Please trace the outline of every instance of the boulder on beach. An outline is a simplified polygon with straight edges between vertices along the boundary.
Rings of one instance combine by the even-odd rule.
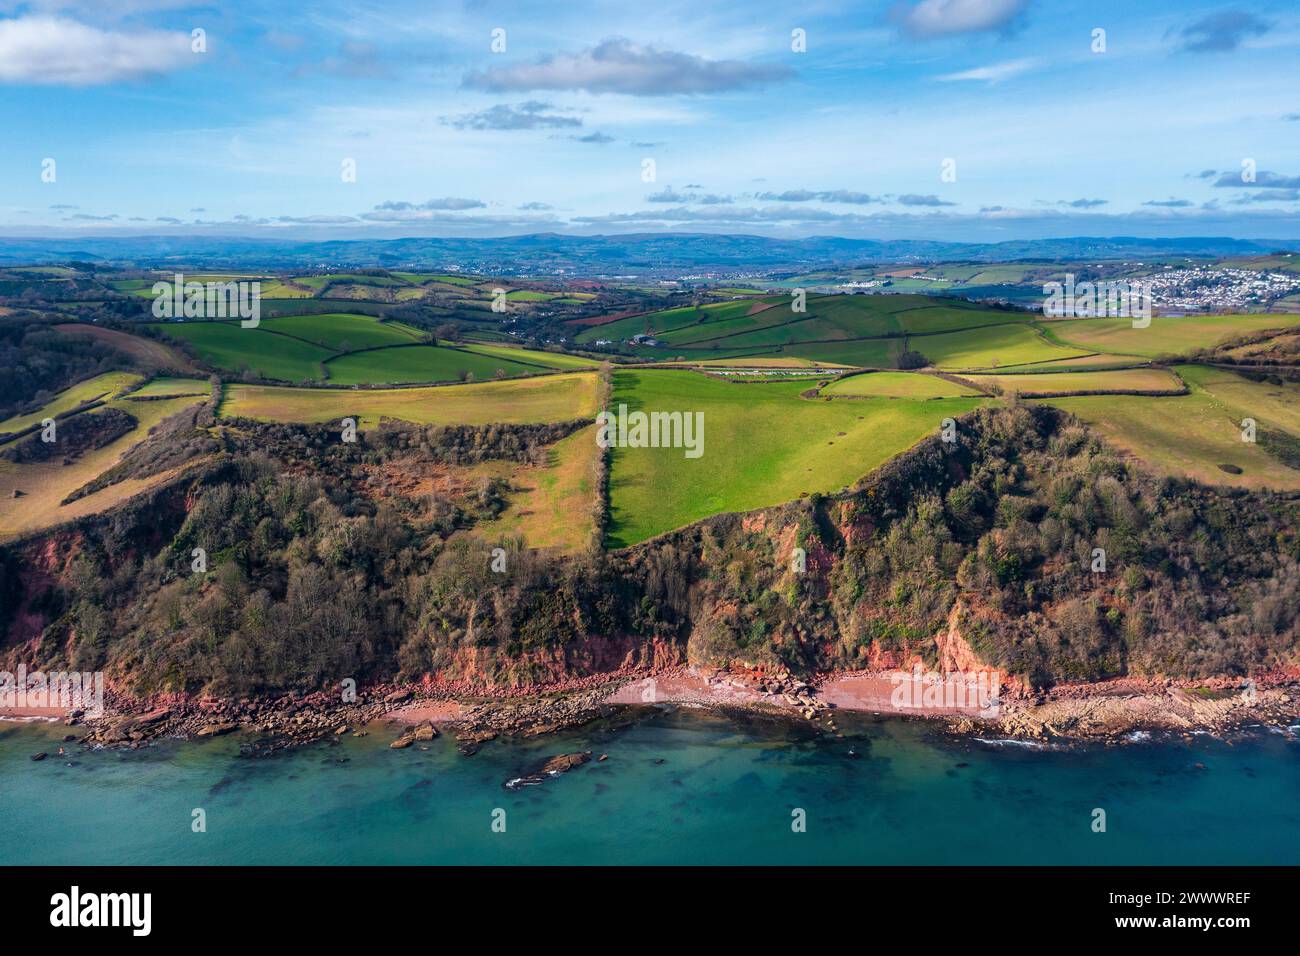
[[[199,728],[195,735],[199,738],[206,738],[220,736],[232,732],[237,729],[238,724],[230,723],[214,723],[212,724],[207,724]]]

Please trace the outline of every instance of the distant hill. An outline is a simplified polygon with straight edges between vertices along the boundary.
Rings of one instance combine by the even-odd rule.
[[[682,234],[633,234],[610,236],[534,235],[491,238],[417,238],[309,241],[188,236],[96,237],[48,239],[0,238],[0,265],[77,261],[156,268],[319,268],[325,265],[360,268],[444,268],[455,266],[482,274],[597,276],[604,275],[657,276],[685,269],[749,270],[765,272],[884,262],[1001,262],[1025,259],[1070,261],[1185,256],[1209,258],[1264,255],[1288,246],[1300,250],[1300,243],[1215,237],[1184,238],[1078,237],[986,243],[965,243],[912,240],[883,241],[822,236],[791,240],[742,235]]]

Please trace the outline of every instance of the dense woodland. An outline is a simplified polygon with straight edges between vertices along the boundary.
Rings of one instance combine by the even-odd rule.
[[[119,352],[94,341],[62,335],[43,320],[0,319],[0,366],[6,373],[0,376],[0,420],[45,404],[59,391],[79,381],[104,372],[133,367],[131,361]]]
[[[235,422],[208,465],[111,513],[0,550],[0,622],[11,636],[1,655],[49,666],[103,669],[137,691],[184,690],[233,695],[428,674],[514,685],[616,668],[627,656],[715,663],[779,661],[801,672],[936,655],[934,638],[955,616],[962,634],[986,662],[1038,684],[1130,674],[1202,677],[1258,671],[1295,658],[1300,570],[1300,501],[1294,496],[1221,491],[1139,472],[1111,454],[1085,428],[1051,408],[1012,406],[961,418],[955,445],[929,439],[841,496],[809,498],[767,511],[765,522],[724,514],[622,552],[551,557],[475,531],[505,506],[501,484],[485,481],[457,496],[385,494],[373,476],[386,470],[533,456],[575,427],[385,428],[345,446],[334,429]],[[159,442],[197,441],[195,427],[171,429]],[[793,571],[790,548],[807,550],[807,570]],[[496,546],[507,551],[506,572],[491,567]],[[193,571],[195,548],[206,552],[207,571]],[[1093,571],[1096,548],[1105,550],[1106,571]]]

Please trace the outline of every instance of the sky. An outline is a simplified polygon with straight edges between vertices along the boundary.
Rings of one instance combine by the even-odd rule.
[[[226,0],[215,6],[181,0],[0,0],[0,236],[219,235],[311,238],[692,232],[991,241],[1069,236],[1214,236],[1300,240],[1300,7],[1290,2],[1221,3],[1198,0],[892,0],[864,3],[668,0],[593,3]]]

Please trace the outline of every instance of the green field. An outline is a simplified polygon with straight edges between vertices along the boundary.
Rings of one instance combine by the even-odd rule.
[[[458,346],[420,344],[425,335],[417,328],[365,314],[328,312],[281,315],[265,319],[254,329],[243,329],[236,321],[163,323],[152,326],[175,338],[189,342],[206,362],[233,373],[249,368],[266,379],[295,382],[324,380],[341,385],[430,383],[458,380],[470,374],[477,380],[493,379],[501,372],[510,377],[554,369],[595,368],[597,361],[567,354],[477,343]]]
[[[331,351],[345,351],[389,345],[407,345],[421,341],[421,331],[395,322],[384,322],[374,317],[345,313],[325,313],[319,314],[285,316],[263,319],[261,327],[269,331],[302,339]]]
[[[1029,325],[1016,324],[995,326],[941,334],[911,337],[908,341],[908,348],[922,353],[936,367],[954,369],[977,369],[1072,358],[1084,354],[1082,349],[1059,346],[1049,341]]]
[[[264,321],[279,316],[311,315],[333,313],[380,316],[394,308],[393,304],[378,302],[364,302],[344,299],[303,297],[291,298],[271,298],[264,295],[261,301],[262,317]]]
[[[1133,328],[1133,319],[1121,318],[1074,319],[1044,322],[1048,334],[1064,343],[1089,351],[1145,357],[1186,354],[1197,349],[1207,348],[1241,335],[1267,330],[1300,326],[1300,314],[1244,314],[1239,315],[1173,317],[1155,316],[1148,328]]]
[[[188,342],[207,363],[234,372],[247,368],[268,379],[296,382],[321,380],[322,376],[321,364],[334,353],[327,349],[259,327],[246,329],[235,323],[198,321],[194,322],[160,324],[152,326],[172,337]]]
[[[207,398],[211,391],[210,384],[206,380],[187,378],[166,378],[160,377],[152,380],[148,383],[130,393],[130,399],[200,395]]]
[[[1020,317],[1004,312],[968,307],[936,307],[911,309],[894,314],[905,332],[916,334],[946,331],[992,325],[1000,325],[1021,321]]]
[[[902,334],[902,325],[893,310],[881,309],[880,304],[893,305],[881,298],[862,296],[820,296],[807,299],[807,313],[794,313],[786,302],[751,318],[764,320],[763,327],[737,335],[730,335],[719,341],[729,347],[752,346],[768,347],[801,343],[884,337]]]
[[[972,375],[963,376],[968,380],[982,386],[990,386],[1007,393],[1018,392],[1023,395],[1040,394],[1059,394],[1088,391],[1140,392],[1166,392],[1183,389],[1182,381],[1170,371],[1162,368],[1136,368],[1120,370],[1106,370],[1028,374]]]
[[[481,280],[476,277],[435,273],[423,273],[395,272],[391,274],[406,281],[421,284],[436,282],[456,286],[476,286]]]
[[[931,332],[1018,321],[1017,314],[985,309],[973,304],[921,295],[817,295],[806,298],[806,312],[794,313],[791,296],[769,296],[678,308],[618,320],[604,325],[587,327],[577,333],[577,342],[591,343],[599,339],[626,340],[649,329],[670,348],[685,348],[718,345],[729,348],[770,347],[800,343],[888,337],[910,332]]]
[[[561,293],[521,289],[514,289],[507,292],[506,299],[512,301],[539,302],[549,301],[560,297]]]
[[[872,368],[893,368],[904,347],[904,340],[900,338],[865,340],[841,343],[794,346],[782,350],[781,354],[804,358],[820,362]]]
[[[421,424],[441,424],[541,423],[593,418],[596,412],[596,372],[580,372],[506,381],[418,388],[361,390],[322,388],[305,389],[279,386],[234,385],[227,387],[220,411],[225,416],[247,417],[265,421],[316,423],[336,421],[345,416],[356,416],[360,427],[372,427],[385,418]]]
[[[538,368],[504,359],[440,346],[417,345],[406,347],[396,347],[349,353],[326,362],[328,380],[339,385],[416,383],[452,381],[462,378],[462,373],[472,375],[476,381],[497,377],[498,372],[515,375],[539,372]]]
[[[635,316],[580,331],[576,339],[584,343],[606,338],[622,342],[650,328],[662,345],[655,347],[636,346],[636,355],[669,360],[722,357],[734,350],[757,357],[791,357],[869,368],[894,368],[904,348],[920,352],[941,368],[974,369],[1071,359],[1088,354],[1086,350],[1054,342],[1037,330],[1028,314],[986,308],[959,300],[912,294],[885,295],[820,295],[808,297],[806,313],[794,313],[788,296],[775,296],[668,310],[645,316]],[[756,306],[771,305],[750,315]]]
[[[811,368],[816,364],[812,360],[790,356],[786,357],[748,358],[687,360],[688,364],[709,368]]]
[[[1179,367],[1179,373],[1192,389],[1191,394],[1177,397],[1095,396],[1049,399],[1050,403],[1080,416],[1121,450],[1141,460],[1145,466],[1158,473],[1189,477],[1208,484],[1250,488],[1300,489],[1300,471],[1287,467],[1260,444],[1242,441],[1242,419],[1256,417],[1260,430],[1275,428],[1300,436],[1296,423],[1297,385],[1282,387],[1250,382],[1235,375],[1201,367]],[[1222,470],[1221,463],[1241,470],[1240,475]]]
[[[515,347],[478,344],[465,344],[458,347],[465,351],[500,359],[512,360],[522,365],[540,366],[545,368],[562,369],[591,368],[600,365],[599,361],[581,356],[563,353],[525,349]]]
[[[671,330],[688,329],[700,324],[744,315],[751,306],[752,302],[727,302],[695,307],[683,307],[624,318],[598,326],[586,326],[576,333],[575,340],[580,343],[590,343],[600,339],[623,340],[644,332],[650,328],[658,338],[667,338]]]
[[[332,274],[315,276],[299,276],[292,279],[295,284],[318,290],[332,283],[348,283],[352,284],[390,287],[403,285],[402,280],[385,276],[378,276],[349,273]]]
[[[882,371],[850,376],[833,382],[821,390],[821,395],[841,397],[871,397],[925,400],[935,398],[947,398],[963,396],[980,396],[980,392],[933,375],[917,373]]]
[[[1115,369],[1128,368],[1143,364],[1147,361],[1138,357],[1117,356],[1104,353],[1080,355],[1075,358],[1053,361],[999,366],[999,374],[1022,372],[1034,374],[1061,371]]]
[[[808,383],[734,384],[684,370],[615,370],[613,407],[626,402],[629,410],[704,413],[703,456],[689,460],[681,448],[615,448],[610,480],[611,520],[608,544],[622,547],[720,512],[748,510],[792,500],[806,493],[839,491],[940,427],[943,417],[955,417],[981,404],[981,399],[957,398],[928,401],[869,399],[847,402],[807,401],[798,397]]]
[[[1190,386],[1203,392],[1233,411],[1234,416],[1255,418],[1261,428],[1278,428],[1300,437],[1300,385],[1293,383],[1282,385],[1251,381],[1231,371],[1203,366],[1179,366],[1178,373]]]

